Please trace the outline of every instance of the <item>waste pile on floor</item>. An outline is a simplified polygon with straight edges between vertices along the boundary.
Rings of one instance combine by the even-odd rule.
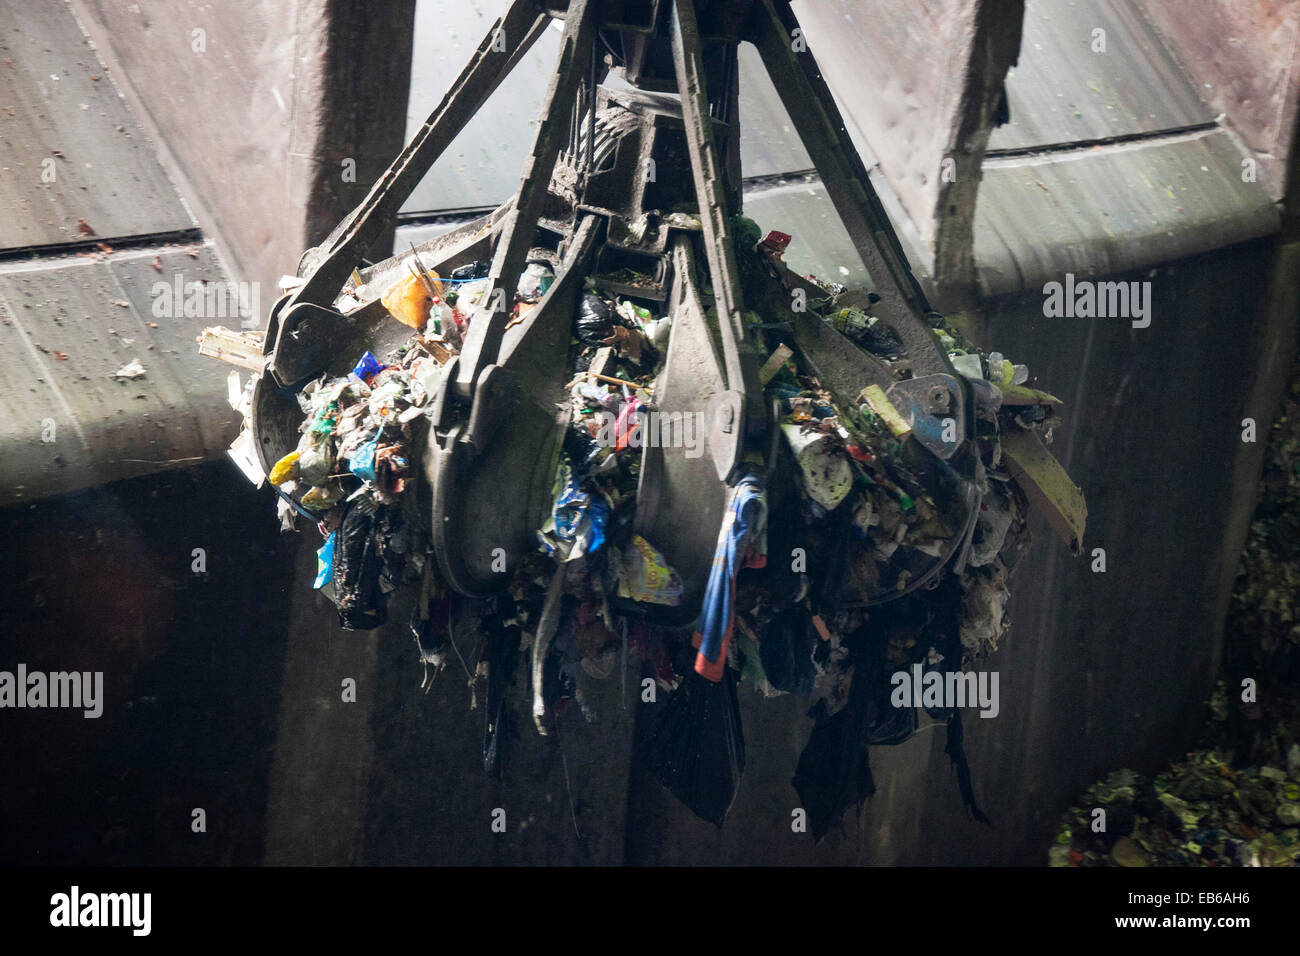
[[[499,773],[511,728],[516,679],[523,680],[535,728],[547,735],[559,707],[576,705],[589,720],[600,719],[583,691],[594,681],[649,676],[666,697],[637,758],[699,816],[720,826],[734,799],[746,758],[736,684],[747,681],[764,695],[803,694],[815,723],[792,780],[818,839],[875,790],[868,755],[870,745],[902,743],[920,727],[920,711],[946,724],[949,753],[965,805],[981,821],[962,747],[962,706],[927,689],[957,684],[998,647],[1008,630],[1009,576],[1028,543],[1026,521],[1031,502],[1061,511],[1036,462],[1057,421],[1058,398],[1030,387],[1026,367],[974,348],[936,315],[932,329],[975,402],[969,471],[961,478],[917,447],[912,422],[875,383],[853,395],[835,394],[814,375],[788,323],[792,289],[781,257],[790,238],[739,219],[735,231],[748,320],[766,359],[760,375],[766,401],[779,409],[780,462],[752,462],[727,487],[726,509],[698,616],[673,621],[689,587],[656,542],[633,532],[644,449],[658,441],[654,401],[674,325],[662,302],[635,294],[654,281],[634,272],[588,276],[573,316],[570,387],[553,400],[568,424],[555,473],[551,507],[537,531],[537,552],[517,566],[511,585],[494,598],[466,599],[440,582],[417,489],[438,370],[464,347],[475,305],[489,287],[485,261],[439,276],[415,256],[381,299],[391,316],[413,330],[403,345],[386,354],[360,353],[349,375],[312,381],[297,394],[303,416],[297,448],[277,461],[268,476],[286,529],[305,518],[323,534],[316,585],[336,603],[343,628],[372,628],[386,622],[389,600],[399,589],[414,594],[410,626],[426,669],[424,688],[448,665],[472,671],[475,702],[485,706],[484,768]],[[902,378],[909,368],[900,339],[834,283],[821,283],[808,309]],[[533,261],[520,280],[510,322],[524,321],[555,281],[552,263]],[[482,649],[476,660],[460,660],[451,622],[474,620]],[[1082,500],[1075,514],[1048,514],[1078,553]],[[910,704],[897,700],[900,672],[928,691]],[[687,455],[704,441],[685,420]],[[231,397],[249,415],[251,390]]]
[[[1065,814],[1048,856],[1054,866],[1300,866],[1300,627],[1295,623],[1292,597],[1300,571],[1300,372],[1300,363],[1293,367],[1291,383],[1268,435],[1258,501],[1240,561],[1225,629],[1223,672],[1210,699],[1204,735],[1197,748],[1150,781],[1129,770],[1119,770],[1089,788]]]
[[[1300,744],[1293,744],[1283,766],[1255,766],[1233,769],[1229,755],[1214,750],[1194,752],[1150,781],[1128,770],[1117,771],[1088,789],[1079,805],[1069,809],[1048,858],[1053,866],[1295,866],[1300,859]]]

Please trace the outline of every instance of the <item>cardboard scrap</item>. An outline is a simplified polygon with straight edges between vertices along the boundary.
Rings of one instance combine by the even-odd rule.
[[[263,352],[264,332],[260,331],[237,332],[221,326],[204,328],[198,338],[200,354],[218,359],[241,368],[259,373],[263,370],[265,363]]]
[[[759,372],[759,382],[765,386],[778,373],[783,366],[793,355],[793,351],[786,345],[780,343],[761,368]]]
[[[1000,437],[1002,455],[1012,476],[1025,492],[1033,506],[1043,512],[1054,532],[1067,543],[1075,556],[1081,552],[1087,513],[1086,502],[1081,491],[1035,433],[1017,429],[1007,429]]]

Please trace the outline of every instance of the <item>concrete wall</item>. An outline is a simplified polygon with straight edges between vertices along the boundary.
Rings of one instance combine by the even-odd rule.
[[[269,307],[278,276],[294,273],[303,250],[320,240],[360,200],[405,142],[405,92],[409,80],[414,0],[367,3],[344,0],[234,0],[217,5],[188,0],[141,0],[128,4],[98,0],[75,0],[74,7],[138,116],[151,128],[156,146],[204,230],[221,242],[238,280],[262,282],[268,293],[262,299]],[[342,161],[356,159],[355,182],[344,181]]]
[[[0,861],[7,865],[257,865],[264,855],[267,779],[272,757],[290,596],[286,574],[292,563],[293,547],[266,518],[265,501],[228,462],[121,482],[0,513],[0,667],[12,672],[18,662],[41,671],[102,671],[104,694],[102,717],[88,720],[77,710],[4,710],[0,738],[0,798],[6,826],[0,827]],[[196,807],[205,810],[207,832],[192,829]],[[204,573],[195,573],[195,548],[203,549]]]
[[[1226,124],[1238,134],[1245,148],[1255,155],[1260,164],[1260,181],[1266,183],[1276,199],[1281,197],[1300,87],[1297,77],[1300,63],[1297,41],[1300,36],[1300,7],[1286,0],[1204,0],[1196,5],[1196,16],[1187,16],[1180,5],[1138,0],[1143,14],[1159,29],[1169,47],[1215,113],[1224,115]]]

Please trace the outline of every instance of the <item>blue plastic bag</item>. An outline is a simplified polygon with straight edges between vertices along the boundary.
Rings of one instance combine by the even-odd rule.
[[[376,457],[378,436],[364,444],[355,452],[349,460],[350,472],[366,481],[376,482],[375,461]]]
[[[372,377],[386,367],[376,359],[372,352],[366,351],[352,371],[353,375],[369,386]]]
[[[316,589],[320,589],[332,581],[334,566],[334,549],[336,532],[331,532],[322,546],[317,552],[318,560],[318,573],[312,586]]]

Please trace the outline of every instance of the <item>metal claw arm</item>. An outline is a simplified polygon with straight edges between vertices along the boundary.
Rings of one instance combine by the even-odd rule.
[[[471,60],[417,134],[374,185],[365,199],[307,259],[310,270],[303,285],[279,308],[281,313],[302,302],[329,307],[360,257],[375,242],[431,166],[536,41],[551,19],[530,0],[515,0],[503,16],[497,19],[477,48]]]
[[[765,417],[756,364],[746,335],[739,275],[731,233],[730,213],[724,186],[724,170],[715,139],[705,80],[700,41],[693,0],[674,0],[671,16],[671,42],[692,171],[723,346],[726,387],[737,395],[744,421],[722,424],[724,433],[730,437],[728,461],[718,461],[720,474],[727,474],[739,463],[746,433],[760,430]],[[715,461],[719,458],[719,449],[714,450]]]
[[[526,161],[514,209],[499,240],[490,275],[490,288],[471,322],[469,335],[459,361],[454,390],[460,400],[469,400],[480,372],[496,360],[518,280],[534,235],[561,148],[568,139],[572,111],[592,53],[596,30],[595,0],[572,0],[568,7],[559,61],[542,108],[542,118],[531,154]]]
[[[909,313],[920,318],[930,309],[909,265],[906,256],[881,203],[870,186],[866,170],[845,129],[845,125],[810,50],[795,54],[790,39],[800,27],[785,0],[756,0],[752,25],[754,42],[783,103],[829,195],[882,299],[877,308],[883,318]]]
[[[750,27],[752,39],[808,153],[881,298],[872,311],[900,336],[914,375],[889,389],[895,401],[904,406],[904,413],[925,423],[926,427],[917,429],[917,438],[939,457],[949,459],[964,446],[969,424],[967,390],[926,321],[929,305],[909,266],[902,246],[874,189],[811,51],[795,53],[790,40],[799,27],[787,0],[756,0]],[[954,426],[945,435],[927,426],[950,419]]]

